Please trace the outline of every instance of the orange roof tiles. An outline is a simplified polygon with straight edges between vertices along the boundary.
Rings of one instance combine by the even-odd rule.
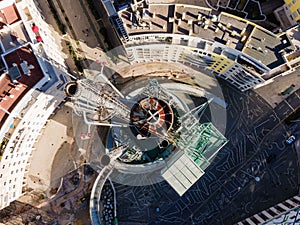
[[[2,79],[0,81],[0,107],[2,107],[2,111],[0,108],[0,128],[6,120],[7,115],[4,110],[11,112],[13,109],[27,92],[39,82],[43,77],[43,72],[35,56],[32,51],[31,47],[28,45],[20,48],[4,56],[4,60],[6,61],[8,68],[13,66],[17,66],[22,76],[16,80],[21,85],[17,85],[12,82],[9,75],[2,75]],[[30,75],[26,75],[23,70],[20,64],[26,62],[30,67]]]
[[[19,14],[15,6],[16,5],[12,5],[1,9],[0,12],[0,28],[3,28],[4,25],[9,24],[9,25],[14,23],[20,20],[21,19]]]

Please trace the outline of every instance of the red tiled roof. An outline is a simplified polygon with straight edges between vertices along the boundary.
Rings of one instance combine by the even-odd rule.
[[[0,12],[0,29],[2,29],[4,25],[9,24],[9,25],[14,23],[20,20],[21,19],[17,9],[16,9],[15,5],[12,5],[1,9]]]
[[[21,99],[28,90],[27,89],[26,91],[27,87],[23,85],[20,87],[16,86],[12,84],[8,75],[5,75],[0,81],[0,107],[6,110],[11,111],[11,109],[15,107],[16,103]],[[2,126],[5,120],[8,115],[2,110],[0,110],[0,127]],[[12,98],[7,95],[7,93],[8,93],[14,97]]]
[[[16,80],[22,86],[20,87],[16,86],[10,79],[10,75],[5,75],[0,81],[0,105],[2,108],[11,112],[13,109],[27,92],[43,78],[43,72],[39,65],[35,55],[33,53],[31,47],[28,45],[20,48],[4,56],[4,60],[6,61],[8,68],[15,66],[17,66],[20,72],[21,77]],[[20,64],[26,62],[33,69],[30,69],[30,76],[26,75],[23,70]],[[4,122],[7,117],[7,115],[4,111],[0,109],[0,128]]]

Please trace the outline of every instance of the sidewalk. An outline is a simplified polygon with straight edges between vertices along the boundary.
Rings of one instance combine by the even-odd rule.
[[[98,59],[103,55],[103,51],[100,47],[100,42],[102,41],[102,37],[99,31],[100,29],[98,25],[88,7],[85,0],[52,0],[58,14],[62,22],[67,28],[67,34],[61,35],[58,31],[59,29],[46,0],[39,1],[39,5],[47,22],[52,29],[52,32],[60,46],[62,46],[62,49],[68,56],[69,54],[64,42],[67,41],[71,42],[72,46],[78,57],[94,61]],[[73,73],[77,74],[77,70],[73,61],[70,56],[65,60]],[[85,68],[89,68],[89,62],[85,60],[81,60]],[[71,26],[67,27],[69,23]]]
[[[100,47],[101,39],[99,32],[100,28],[94,19],[93,14],[89,10],[88,6],[84,0],[52,0],[57,6],[57,10],[66,26],[68,21],[71,26],[67,31],[69,39],[72,43],[73,46],[76,51],[77,55],[84,59],[85,58],[92,60],[98,59],[103,53]],[[75,36],[70,32],[70,28],[74,31]],[[86,64],[86,68],[90,65]],[[64,10],[62,14],[62,9]]]
[[[52,119],[50,119],[38,141],[35,145],[36,149],[33,153],[33,155],[28,174],[28,188],[31,188],[37,191],[46,192],[49,194],[51,188],[56,188],[60,181],[60,177],[61,177],[74,168],[73,158],[70,152],[70,147],[72,143],[73,139],[73,133],[71,129],[72,125],[71,117],[72,109],[66,106],[62,106],[62,107]]]
[[[266,100],[273,108],[279,103],[285,99],[296,90],[300,88],[300,80],[299,71],[296,71],[288,75],[283,76],[276,78],[273,82],[259,88],[255,89],[255,93],[256,92]],[[288,95],[278,95],[287,88],[294,84],[295,86],[292,92]]]

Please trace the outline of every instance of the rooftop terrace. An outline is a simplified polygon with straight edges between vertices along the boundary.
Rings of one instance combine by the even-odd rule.
[[[285,62],[282,56],[283,50],[291,51],[291,43],[288,37],[285,35],[278,36],[256,25],[251,22],[235,16],[226,13],[222,13],[217,16],[212,14],[211,9],[196,6],[179,4],[143,4],[141,2],[118,13],[123,22],[126,30],[129,35],[152,33],[163,33],[182,34],[202,38],[212,42],[218,42],[232,48],[243,52],[253,58],[263,63],[271,69]]]
[[[120,11],[120,16],[124,23],[127,31],[130,34],[137,34],[146,33],[150,31],[153,32],[172,32],[172,24],[169,24],[165,13],[169,12],[169,6],[167,5],[151,5],[149,9],[145,12],[133,13],[131,9],[125,10],[121,12]],[[139,17],[143,17],[140,20]],[[151,13],[149,13],[150,11],[151,9]],[[151,21],[151,26],[150,24]]]
[[[244,47],[243,52],[252,57],[260,61],[264,64],[270,68],[274,68],[285,62],[284,61],[281,52],[282,50],[286,49],[291,46],[289,39],[284,35],[278,36],[258,27],[255,27],[247,43],[245,49]]]
[[[0,36],[1,40],[1,42],[5,50],[8,50],[12,48],[23,44],[30,41],[29,37],[25,28],[24,24],[20,23],[22,24],[19,24],[12,29],[9,29],[1,32]]]
[[[7,73],[3,74],[0,78],[0,126],[2,126],[8,116],[7,112],[11,112],[18,103],[26,93],[38,83],[43,77],[43,72],[29,44],[25,46],[21,47],[14,51],[3,56],[2,56],[6,64]]]
[[[15,5],[12,5],[1,9],[0,12],[0,29],[3,29],[4,26],[9,25],[10,25],[21,20],[20,16],[17,10]]]

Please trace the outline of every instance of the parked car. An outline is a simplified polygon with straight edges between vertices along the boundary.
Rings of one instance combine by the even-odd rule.
[[[289,136],[286,140],[286,144],[290,144],[289,145],[293,143],[294,141],[295,143],[296,137],[293,135]]]

